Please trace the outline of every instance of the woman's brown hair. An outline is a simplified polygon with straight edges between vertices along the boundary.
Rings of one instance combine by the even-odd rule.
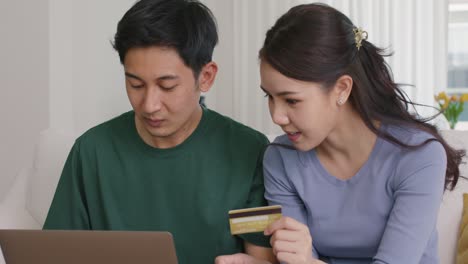
[[[447,159],[447,166],[445,178],[445,188],[452,190],[456,185],[460,176],[459,166],[465,154],[465,150],[457,150],[449,146],[439,133],[436,127],[428,123],[429,119],[425,119],[408,111],[409,106],[418,105],[410,101],[398,85],[394,81],[391,71],[383,57],[391,55],[366,40],[361,41],[362,46],[358,48],[355,38],[357,29],[347,17],[336,9],[324,4],[307,4],[294,7],[281,17],[267,33],[264,44],[259,53],[260,59],[266,62],[282,74],[290,78],[322,84],[325,89],[333,87],[338,78],[344,75],[350,75],[354,81],[350,98],[350,102],[370,130],[385,139],[406,148],[414,149],[433,141],[439,141],[446,151]],[[388,133],[380,130],[376,127],[374,121],[400,126],[408,126],[425,131],[434,137],[416,145],[409,145]]]

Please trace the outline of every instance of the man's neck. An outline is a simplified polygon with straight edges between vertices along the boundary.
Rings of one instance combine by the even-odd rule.
[[[137,118],[135,118],[136,127],[138,133],[145,143],[155,148],[162,149],[167,149],[175,147],[181,144],[188,138],[192,135],[198,126],[201,120],[203,113],[201,106],[199,106],[192,116],[187,122],[171,135],[163,136],[154,136],[149,133],[140,122],[142,122]]]

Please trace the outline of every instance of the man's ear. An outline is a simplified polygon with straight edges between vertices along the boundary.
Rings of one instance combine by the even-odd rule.
[[[212,61],[207,64],[203,66],[198,77],[198,82],[200,90],[205,93],[209,91],[213,84],[215,80],[218,69],[218,67],[216,63]]]
[[[352,90],[353,84],[353,80],[351,76],[347,75],[343,75],[337,80],[333,89],[334,96],[333,96],[335,101],[339,103],[338,104],[342,105],[343,104],[348,100]]]

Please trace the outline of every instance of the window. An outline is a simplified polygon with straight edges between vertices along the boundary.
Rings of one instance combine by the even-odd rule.
[[[450,1],[449,10],[448,45],[448,92],[453,93],[468,92],[468,0],[461,1]]]
[[[455,94],[468,93],[468,0],[449,0],[448,27],[448,62],[447,60],[448,73],[447,78],[448,82],[447,86],[448,88],[447,92],[450,94]],[[457,127],[463,129],[463,130],[468,129],[468,103],[464,103],[464,110],[459,117],[459,121],[461,121]]]

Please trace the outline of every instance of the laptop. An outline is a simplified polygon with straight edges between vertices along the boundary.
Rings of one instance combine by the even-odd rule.
[[[151,231],[75,231],[53,230],[0,230],[0,247],[6,264],[33,264],[37,263],[58,264],[80,264],[84,263],[91,264],[103,264],[107,263],[118,264],[126,264],[130,263],[141,264],[153,263],[177,264],[177,258],[174,243],[172,236],[169,232]]]

